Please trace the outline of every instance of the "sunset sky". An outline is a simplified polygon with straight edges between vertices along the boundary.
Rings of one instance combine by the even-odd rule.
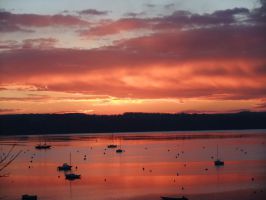
[[[31,113],[67,113],[78,112],[92,114],[115,114],[127,112],[199,113],[236,112],[245,110],[258,111],[266,110],[266,0],[136,0],[57,0],[0,0],[0,114]]]

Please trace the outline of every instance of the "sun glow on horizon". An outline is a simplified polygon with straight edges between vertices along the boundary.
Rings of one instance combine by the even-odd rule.
[[[57,4],[52,9],[49,2],[45,3],[46,7],[30,7],[30,3],[22,3],[16,0],[2,2],[3,8],[0,12],[1,22],[0,39],[0,114],[25,113],[62,113],[77,112],[99,114],[120,114],[126,112],[157,112],[168,113],[191,112],[201,113],[232,112],[244,110],[257,111],[266,111],[266,72],[265,67],[266,59],[265,36],[266,32],[264,19],[265,13],[265,1],[242,1],[234,2],[227,0],[222,2],[206,0],[207,6],[203,8],[202,3],[198,2],[186,1],[181,5],[177,5],[174,1],[168,4],[154,0],[152,5],[148,6],[150,2],[146,0],[135,1],[134,6],[118,0],[112,6],[102,5],[98,2],[91,1],[85,2],[78,1],[75,7],[84,9],[68,10],[68,5]]]

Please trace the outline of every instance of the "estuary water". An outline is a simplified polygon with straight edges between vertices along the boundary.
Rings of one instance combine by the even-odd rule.
[[[2,159],[13,148],[11,155],[21,150],[21,153],[5,170],[1,171],[0,186],[0,199],[12,200],[20,199],[23,194],[37,195],[39,200],[89,200],[121,200],[150,199],[159,200],[161,196],[177,197],[184,196],[191,200],[205,199],[265,199],[266,195],[266,130],[246,130],[244,131],[223,131],[161,132],[98,134],[72,134],[25,136],[0,136],[0,151]],[[57,170],[58,165],[71,162],[72,172],[81,175],[80,179],[70,181],[65,179],[65,173]],[[45,142],[50,145],[51,149],[39,150],[34,147]],[[225,162],[224,166],[218,167],[214,166],[214,161],[217,157]],[[124,151],[116,154],[116,148],[106,148],[110,144],[115,144]]]

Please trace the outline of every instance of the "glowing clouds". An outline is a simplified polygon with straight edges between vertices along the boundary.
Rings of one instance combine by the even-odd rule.
[[[203,111],[210,112],[248,109],[263,110],[266,97],[266,49],[265,45],[266,41],[265,7],[263,3],[260,8],[251,10],[244,8],[232,8],[205,14],[200,14],[177,10],[172,13],[153,17],[146,15],[137,15],[133,17],[108,18],[110,12],[86,8],[71,15],[61,14],[48,15],[34,14],[16,14],[5,11],[1,11],[0,31],[8,38],[8,31],[20,35],[24,32],[20,40],[7,40],[1,42],[0,63],[0,81],[2,90],[1,105],[4,109],[0,112],[45,112],[45,108],[49,103],[49,112],[66,112],[79,111],[98,113],[118,113],[130,111],[156,112]],[[20,91],[10,88],[15,85],[34,87],[33,91],[23,87]],[[40,30],[51,29],[51,35],[45,35]],[[84,48],[76,48],[76,44],[82,42]],[[34,31],[25,38],[26,30]],[[122,39],[117,36],[124,32],[126,36]],[[89,16],[94,16],[93,20],[89,21]],[[66,31],[70,35],[67,41]],[[14,105],[19,100],[19,105]]]

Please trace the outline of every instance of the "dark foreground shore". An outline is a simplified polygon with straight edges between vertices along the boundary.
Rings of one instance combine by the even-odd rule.
[[[240,190],[217,193],[193,194],[185,195],[183,196],[187,197],[190,200],[265,200],[266,194],[266,188],[261,188],[263,189],[254,189]],[[144,196],[140,196],[132,198],[128,198],[125,200],[161,200],[160,196],[161,195],[148,195]],[[182,197],[182,195],[170,194],[168,196],[171,197]],[[161,196],[167,196],[168,195],[163,194]]]

